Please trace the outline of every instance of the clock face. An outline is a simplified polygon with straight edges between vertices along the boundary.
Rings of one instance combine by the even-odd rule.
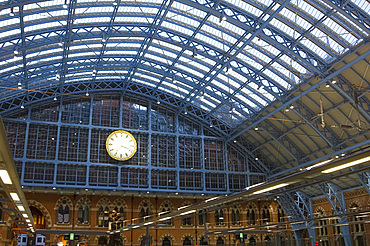
[[[121,160],[121,161],[130,159],[136,152],[137,150],[137,143],[133,135],[126,131],[120,130],[111,133],[108,137],[106,141],[106,149],[109,155],[113,158],[117,160]]]

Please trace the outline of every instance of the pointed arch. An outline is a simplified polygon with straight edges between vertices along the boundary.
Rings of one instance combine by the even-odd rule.
[[[46,228],[51,228],[52,226],[52,222],[51,217],[49,212],[45,206],[39,202],[35,200],[28,200],[27,202],[29,206],[32,206],[38,209],[43,215],[45,219],[45,224]]]
[[[70,223],[70,215],[71,211],[74,211],[72,200],[68,197],[67,196],[63,196],[59,198],[55,204],[54,211],[55,209],[56,215],[56,219],[55,223],[57,224],[61,223],[68,224]]]
[[[147,199],[144,199],[144,200],[140,202],[139,207],[139,221],[141,222],[146,221],[148,220],[150,215],[153,210],[153,206],[151,202]]]
[[[112,209],[112,204],[110,200],[104,197],[98,201],[96,205],[97,215],[97,226],[100,227],[108,227],[109,221],[109,214]]]
[[[77,221],[78,224],[89,224],[89,218],[91,202],[87,197],[82,197],[84,198],[80,198],[77,202],[75,208],[78,212]]]
[[[255,225],[257,222],[258,209],[255,203],[251,202],[249,204],[248,202],[246,209],[247,223],[250,225]]]

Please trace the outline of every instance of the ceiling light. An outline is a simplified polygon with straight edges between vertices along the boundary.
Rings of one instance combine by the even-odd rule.
[[[254,130],[256,130],[256,131],[260,129],[257,127],[255,127]]]
[[[165,217],[157,220],[160,221],[164,221],[172,218],[170,217]]]
[[[321,172],[324,173],[329,173],[333,172],[346,168],[360,164],[365,162],[370,161],[370,156],[366,157],[364,157],[364,158],[353,161],[331,168],[327,169]]]
[[[24,107],[23,103],[21,106],[22,110]]]
[[[189,214],[194,213],[197,211],[195,210],[192,210],[188,211],[185,212],[179,214],[181,215],[185,215]]]
[[[18,49],[15,49],[14,51],[14,55],[17,56],[19,53]]]
[[[310,170],[311,169],[322,165],[327,164],[327,163],[332,161],[332,159],[328,159],[330,160],[326,160],[319,163],[313,165],[306,168],[306,170]]]
[[[12,184],[12,182],[8,173],[7,170],[0,170],[0,176],[2,180],[3,183],[6,184]]]
[[[25,213],[23,214],[22,214],[24,218],[30,218],[27,216],[29,215]]]
[[[20,205],[17,206],[20,211],[25,211],[25,210],[24,206]]]
[[[258,156],[257,158],[256,156],[255,160],[259,160]]]
[[[331,80],[333,81],[330,83],[334,84],[338,81],[334,80]]]
[[[31,222],[30,219],[26,219],[25,221],[27,222]]]
[[[186,109],[184,113],[186,116],[188,113]]]
[[[285,111],[287,112],[291,109],[288,108],[286,108]]]
[[[157,103],[158,104],[162,103],[158,100]]]
[[[327,81],[325,87],[328,87],[326,88],[330,87],[330,85]]]
[[[14,201],[20,201],[19,197],[17,193],[12,192],[11,194],[10,192],[10,195]]]
[[[55,96],[53,100],[56,101],[57,99]]]
[[[63,9],[64,7],[65,9],[68,8],[67,1],[68,0],[65,0],[63,5]]]
[[[279,184],[265,189],[263,189],[259,191],[253,192],[253,194],[259,194],[267,192],[273,190],[284,187],[290,184],[286,183],[281,183],[283,184]]]
[[[288,108],[293,109],[294,109],[294,106],[292,105]]]
[[[113,4],[115,6],[118,4],[117,1],[114,1]]]

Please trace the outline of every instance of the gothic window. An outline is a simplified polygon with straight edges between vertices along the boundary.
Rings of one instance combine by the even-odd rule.
[[[199,223],[197,224],[201,225],[205,225],[206,222],[208,222],[208,217],[207,210],[200,210],[198,214]]]
[[[78,218],[77,223],[80,224],[89,224],[89,209],[88,202],[85,200],[84,200],[79,204],[78,209]]]
[[[140,215],[139,213],[140,221],[141,222],[148,221],[149,219],[150,210],[149,205],[147,202],[144,202],[141,207],[140,210]]]
[[[171,242],[169,238],[168,237],[164,237],[162,242],[162,246],[171,246]]]
[[[268,222],[270,222],[270,216],[269,205],[265,204],[263,207],[262,212],[262,223],[265,224]]]
[[[117,201],[116,199],[114,209],[117,213],[117,215],[120,219],[120,223],[116,225],[118,226],[117,229],[123,227],[123,225],[126,225],[126,213],[124,208],[125,204],[123,201]]]
[[[237,207],[238,206],[234,206],[231,211],[231,219],[232,225],[239,225],[241,224],[240,211]]]
[[[182,225],[184,226],[188,226],[193,224],[192,221],[193,216],[192,214],[188,214],[183,216],[182,217]],[[191,205],[191,203],[187,201],[183,203],[181,207],[186,207]]]
[[[278,218],[278,222],[284,222],[285,213],[284,212],[281,206],[279,205],[278,204],[277,210]]]
[[[224,246],[225,244],[224,243],[224,239],[223,241],[222,237],[218,237],[217,241],[216,242],[216,246]]]
[[[250,225],[255,225],[256,223],[256,209],[250,205],[249,204],[247,211],[247,223]]]
[[[57,223],[69,223],[69,219],[70,217],[69,212],[70,214],[70,209],[67,203],[67,200],[63,199],[60,204],[57,211],[57,216],[58,220]]]
[[[102,207],[104,206],[100,206],[98,210],[98,227],[108,227],[109,213],[109,208],[108,206]]]
[[[215,216],[215,225],[223,225],[224,223],[224,218],[222,209],[220,210],[216,210],[214,214]]]

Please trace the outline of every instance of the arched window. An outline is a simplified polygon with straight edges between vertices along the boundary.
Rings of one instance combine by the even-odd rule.
[[[142,205],[141,210],[140,208],[140,213],[139,218],[140,216],[140,222],[143,222],[149,220],[149,216],[150,212],[149,204],[146,202],[145,201]]]
[[[215,225],[223,225],[224,223],[224,218],[222,209],[220,210],[216,210],[214,215],[215,217]]]
[[[34,223],[36,227],[36,229],[44,229],[46,228],[45,221],[45,217],[41,211],[37,208],[32,206],[28,207],[30,208]]]
[[[240,211],[237,207],[238,206],[234,206],[231,211],[231,219],[232,225],[239,225],[241,224]]]
[[[284,212],[281,206],[279,205],[278,204],[277,210],[278,218],[278,222],[284,222],[285,213]]]
[[[207,210],[203,209],[205,210],[200,210],[198,214],[199,225],[206,225],[204,224],[208,222],[208,217]]]
[[[104,206],[100,206],[98,210],[98,223],[97,221],[98,227],[108,227],[109,213],[109,208],[108,206],[102,207]]]
[[[165,202],[161,204],[160,209],[161,212],[160,213],[161,218],[162,216],[166,216],[167,213],[168,215],[171,211],[171,205],[167,202]],[[170,219],[168,220],[163,221],[161,222],[168,225],[172,225],[172,220]]]
[[[262,212],[262,224],[267,224],[265,223],[270,222],[270,216],[269,205],[265,204],[263,207]]]
[[[183,216],[182,217],[182,225],[184,226],[188,226],[193,224],[192,219],[193,221],[193,214],[188,214]],[[191,203],[187,201],[183,203],[181,207],[183,207],[190,206],[191,204]]]
[[[200,241],[200,245],[209,245],[207,238],[204,236],[203,236]]]
[[[255,225],[256,223],[256,212],[254,207],[251,206],[253,205],[249,205],[248,209],[247,210],[247,223],[250,225]]]
[[[225,245],[224,241],[222,237],[218,237],[217,241],[216,242],[216,246],[224,246]]]
[[[89,224],[89,207],[87,203],[87,201],[82,201],[78,208],[78,224]]]
[[[185,237],[184,241],[183,242],[183,246],[191,246],[192,245],[191,240],[191,238],[189,237]]]
[[[70,209],[67,203],[67,201],[63,199],[61,203],[58,208],[58,212],[57,210],[58,216],[57,214],[58,222],[56,223],[69,223],[69,219],[70,217],[69,215]]]
[[[168,237],[164,237],[162,242],[162,246],[171,246],[171,242],[169,238]]]

